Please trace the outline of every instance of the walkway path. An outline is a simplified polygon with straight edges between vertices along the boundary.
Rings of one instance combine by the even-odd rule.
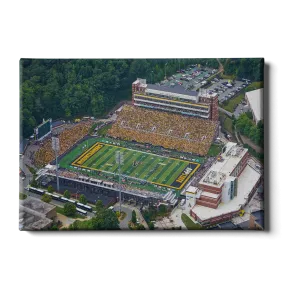
[[[250,139],[246,137],[241,135],[241,140],[242,138],[243,143],[247,144],[255,150],[255,151],[259,153],[263,153],[264,151],[261,147],[253,143]]]
[[[182,226],[180,227],[184,230],[187,229],[185,225],[181,219],[181,214],[182,216],[183,211],[180,207],[176,206],[178,207],[174,208],[170,215],[171,218],[176,226]],[[186,214],[186,211],[185,212]]]
[[[230,117],[232,117],[233,113],[230,112],[220,107],[218,108],[219,110],[220,111],[226,114]]]
[[[238,142],[238,144],[242,144],[242,143],[239,138],[239,135],[237,131],[235,126],[234,125],[235,136]]]
[[[217,60],[219,64],[219,72],[223,72],[224,70],[224,68],[220,60],[219,59],[218,57]]]

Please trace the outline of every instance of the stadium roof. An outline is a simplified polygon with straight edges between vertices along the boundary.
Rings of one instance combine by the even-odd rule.
[[[52,128],[55,128],[60,126],[66,123],[64,122],[66,121],[60,120],[56,121],[52,121]]]
[[[261,175],[255,170],[251,166],[247,165],[238,178],[237,189],[237,196],[235,197],[227,203],[220,203],[216,209],[205,207],[197,204],[193,207],[193,211],[201,220],[205,220],[240,210],[241,206],[246,204],[248,197],[254,186],[255,186]]]
[[[256,120],[256,122],[263,120],[263,88],[255,90],[254,91],[246,92],[246,96],[253,113]]]
[[[197,97],[199,93],[198,92],[185,89],[184,87],[179,85],[175,85],[172,87],[163,85],[153,84],[147,84],[147,91],[153,90],[160,91],[164,94],[166,93],[164,92],[168,92],[170,96],[174,96],[179,97],[185,99],[194,99],[190,97]],[[178,94],[179,96],[176,95]]]

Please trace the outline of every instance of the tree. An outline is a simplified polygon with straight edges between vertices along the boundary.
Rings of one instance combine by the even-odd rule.
[[[247,111],[249,112],[246,112],[246,114],[248,117],[248,118],[252,120],[253,119],[253,115],[251,111]]]
[[[232,116],[232,123],[234,127],[236,123],[236,119],[234,113]]]
[[[71,195],[69,191],[67,189],[66,191],[65,189],[64,194],[63,196],[68,199],[70,199]]]
[[[158,211],[160,215],[165,215],[167,212],[167,207],[165,205],[161,205],[160,204],[159,209]]]
[[[103,202],[100,200],[97,201],[95,207],[96,205],[96,211],[99,211],[103,209],[104,207]]]
[[[249,137],[251,128],[251,125],[247,124],[243,130],[242,132],[247,136]]]
[[[54,191],[54,189],[52,185],[49,185],[47,189],[49,193],[53,193]]]
[[[145,228],[143,224],[138,224],[137,229],[138,230],[145,230]]]
[[[33,178],[31,182],[30,183],[31,186],[34,187],[38,187],[37,179],[36,181],[34,175]]]
[[[41,199],[43,202],[50,203],[51,201],[52,200],[50,195],[44,194]]]
[[[76,206],[72,203],[69,202],[65,204],[64,207],[64,214],[67,216],[71,216],[75,215],[76,211]]]
[[[141,76],[144,77],[146,76],[149,70],[149,65],[147,60],[143,59],[144,60],[136,59],[132,62],[132,63],[130,67],[130,73],[134,78],[137,77]]]
[[[134,223],[135,224],[137,220],[136,213],[133,209],[132,214],[132,218],[131,219],[132,223]]]
[[[59,230],[58,226],[55,224],[53,224],[51,228],[50,229],[50,230],[55,231]]]
[[[151,222],[147,225],[149,226],[149,230],[154,230],[154,224],[155,223]]]
[[[81,194],[79,198],[79,202],[83,204],[87,204],[87,200],[85,195],[83,194]]]

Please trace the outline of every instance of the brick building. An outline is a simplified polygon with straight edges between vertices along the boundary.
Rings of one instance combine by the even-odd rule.
[[[196,196],[196,202],[190,210],[190,214],[194,219],[202,224],[207,225],[218,223],[229,220],[238,214],[242,207],[246,205],[254,193],[260,181],[261,175],[247,163],[249,158],[248,150],[239,146],[236,143],[228,142],[224,148],[222,153],[217,159],[217,160],[206,173],[199,182],[198,186],[199,190]]]

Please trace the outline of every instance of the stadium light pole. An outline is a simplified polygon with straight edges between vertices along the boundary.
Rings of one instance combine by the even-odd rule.
[[[60,148],[59,143],[59,138],[57,137],[52,137],[52,147],[55,152],[56,162],[56,170],[57,186],[57,192],[59,192],[59,184],[58,169],[58,156],[59,146]]]
[[[58,157],[57,150],[55,151],[56,157],[56,171],[57,185],[57,192],[59,192],[59,184],[58,169]]]
[[[119,181],[119,211],[121,215],[121,166],[123,163],[123,155],[120,151],[116,151],[116,162],[118,165]]]

